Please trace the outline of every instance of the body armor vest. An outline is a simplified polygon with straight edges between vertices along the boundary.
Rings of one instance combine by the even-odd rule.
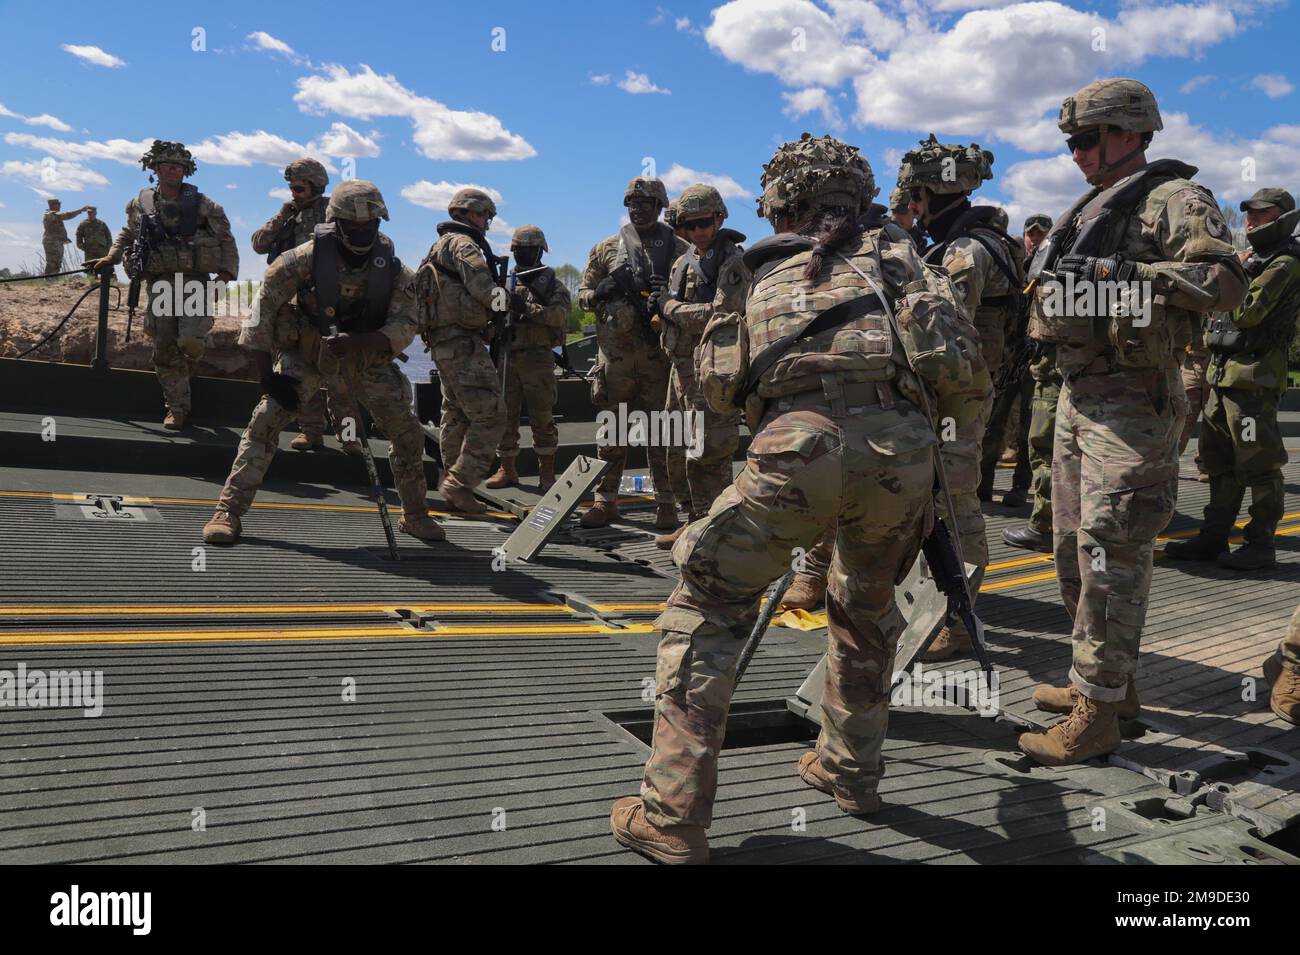
[[[299,294],[299,304],[313,320],[319,330],[326,331],[336,325],[341,332],[358,333],[376,331],[385,325],[389,305],[401,266],[394,254],[391,240],[380,233],[367,255],[361,279],[366,283],[364,296],[345,295],[340,282],[340,250],[334,222],[315,226],[312,260],[312,291]]]

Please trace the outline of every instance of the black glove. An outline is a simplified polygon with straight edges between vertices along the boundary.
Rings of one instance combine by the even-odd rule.
[[[653,275],[649,278],[648,283],[652,291],[659,291],[663,289],[667,286],[667,278],[657,275]]]
[[[518,291],[511,291],[509,299],[509,306],[510,310],[514,315],[516,320],[523,320],[527,314],[528,299]]]
[[[594,297],[595,301],[603,303],[609,301],[614,295],[617,289],[617,282],[611,277],[606,277],[600,281],[594,290]]]
[[[664,308],[672,298],[666,288],[661,287],[651,293],[647,302],[648,311],[653,315],[658,315],[665,318],[664,312]]]
[[[263,393],[277,402],[280,406],[289,411],[296,411],[299,406],[298,387],[300,380],[278,372],[271,372],[261,379]]]
[[[1119,255],[1101,258],[1090,256],[1068,254],[1060,258],[1056,264],[1056,271],[1061,274],[1066,273],[1073,273],[1079,280],[1093,282],[1107,281],[1118,282],[1130,282],[1136,277],[1137,267],[1135,263],[1125,260]]]

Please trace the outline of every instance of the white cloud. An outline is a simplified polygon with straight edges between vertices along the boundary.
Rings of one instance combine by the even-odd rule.
[[[593,86],[604,86],[609,84],[611,80],[611,74],[589,74],[589,80]]]
[[[15,118],[29,125],[46,126],[60,132],[66,132],[71,131],[72,127],[51,114],[42,114],[35,116],[25,116],[10,110],[0,103],[0,117]]]
[[[63,44],[61,48],[65,51],[86,62],[94,65],[112,68],[122,67],[126,65],[125,61],[93,45],[79,45]]]
[[[442,214],[447,214],[447,206],[455,192],[463,188],[475,188],[487,193],[499,208],[505,201],[500,191],[484,185],[472,183],[455,183],[444,181],[434,183],[427,180],[421,180],[402,188],[400,194],[412,204],[433,210]],[[493,221],[487,234],[507,241],[512,236],[514,229],[513,225],[498,215]]]
[[[1201,74],[1190,79],[1179,87],[1179,92],[1186,95],[1193,93],[1197,90],[1215,81],[1218,78],[1212,74]]]
[[[661,88],[654,84],[645,73],[637,73],[631,70],[626,70],[624,79],[615,84],[620,88],[631,94],[658,94],[671,95],[671,90]]]
[[[272,198],[282,201],[289,201],[293,199],[292,194],[287,187],[274,188],[268,191],[268,195]]]
[[[229,190],[238,190],[238,185],[233,183],[225,183],[225,188]]]
[[[342,122],[333,122],[329,130],[307,145],[312,153],[323,153],[329,156],[374,158],[380,155],[380,149],[375,140],[375,134],[368,136],[363,135]]]
[[[709,45],[727,59],[753,71],[774,74],[788,85],[802,87],[818,85],[834,86],[855,75],[869,69],[877,60],[869,48],[858,42],[846,42],[843,30],[827,12],[809,0],[731,0],[712,11],[712,20],[704,34]]]
[[[1250,83],[1251,88],[1258,89],[1271,99],[1277,99],[1294,91],[1294,87],[1283,74],[1272,74],[1260,74],[1255,76]]]
[[[408,118],[414,126],[413,140],[421,153],[431,159],[484,160],[526,159],[536,155],[536,151],[524,138],[506,130],[497,117],[482,112],[454,110],[435,100],[417,94],[401,85],[393,75],[380,75],[364,64],[355,75],[342,65],[325,66],[325,74],[299,78],[294,99],[302,111],[315,114],[333,113],[366,120],[379,116],[398,116]]]
[[[5,144],[18,145],[45,152],[64,160],[77,161],[108,159],[124,164],[138,167],[140,158],[151,146],[152,138],[133,141],[119,138],[106,141],[90,141],[82,143],[75,143],[49,137],[42,137],[24,133],[9,133],[4,136]]]
[[[292,62],[300,65],[310,63],[309,59],[297,53],[293,48],[283,41],[263,31],[256,31],[247,35],[246,39],[252,42],[255,48],[264,51],[283,55]]]
[[[838,130],[843,128],[843,119],[829,92],[825,88],[813,87],[793,92],[782,92],[782,98],[787,102],[782,112],[787,116],[795,119],[812,112],[819,112],[823,121],[828,127]]]
[[[723,198],[750,198],[752,194],[730,176],[699,171],[675,163],[660,177],[669,193],[677,193],[693,184],[700,183],[714,186]]]
[[[683,16],[675,20],[675,27],[677,31],[689,31],[691,26],[691,21],[689,17]]]
[[[88,169],[78,163],[58,160],[53,157],[46,157],[42,160],[29,162],[7,161],[0,167],[0,176],[25,182],[48,197],[50,189],[65,192],[79,192],[90,186],[106,186],[110,181],[93,170]]]

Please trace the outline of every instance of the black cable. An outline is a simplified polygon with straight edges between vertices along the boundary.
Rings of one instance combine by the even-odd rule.
[[[71,275],[84,275],[88,273],[85,267],[66,271],[48,274],[0,278],[0,283],[6,283],[22,281],[35,281]]]
[[[99,290],[100,286],[94,285],[87,289],[53,330],[44,337],[40,342],[14,357],[20,360],[48,343],[65,325],[79,306],[91,293]]]

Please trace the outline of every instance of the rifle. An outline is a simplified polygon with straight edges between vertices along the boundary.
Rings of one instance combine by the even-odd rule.
[[[508,308],[497,321],[497,331],[492,344],[496,350],[494,358],[500,371],[501,383],[503,394],[507,386],[508,379],[509,357],[514,338],[516,326],[524,320],[524,316],[519,314],[512,308]],[[505,281],[505,288],[512,297],[517,288],[519,278],[530,276],[549,268],[541,265],[521,271],[517,270],[509,272]],[[508,257],[503,257],[502,262],[508,262]]]
[[[293,238],[296,227],[295,217],[289,217],[286,222],[281,225],[274,238],[267,254],[267,265],[273,264],[279,256],[293,248]]]
[[[649,298],[649,291],[644,289],[636,273],[629,263],[625,262],[609,272],[609,274],[624,298],[635,310],[643,332],[651,342],[658,342],[658,336],[651,324],[651,317],[646,300]]]
[[[130,281],[127,300],[128,312],[128,320],[126,332],[126,342],[130,341],[135,310],[139,306],[141,287],[150,254],[156,244],[157,237],[161,234],[161,229],[154,216],[144,215],[134,238],[123,259],[123,265]]]
[[[777,581],[770,592],[768,601],[761,611],[740,655],[733,683],[733,688],[738,685],[768,628],[771,620],[779,606],[795,575],[795,571],[791,569]]]

